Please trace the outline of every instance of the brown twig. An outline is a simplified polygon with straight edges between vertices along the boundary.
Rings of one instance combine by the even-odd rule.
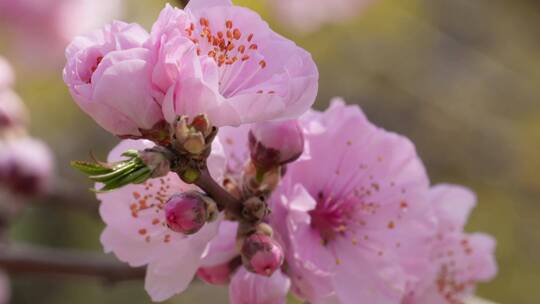
[[[185,8],[189,2],[189,0],[177,0],[177,1],[181,6]]]
[[[145,275],[144,269],[140,268],[132,268],[119,263],[108,257],[102,254],[54,249],[23,245],[12,246],[4,245],[0,245],[0,268],[10,273],[17,274],[36,274],[96,277],[109,281],[114,282],[143,279]]]
[[[218,205],[219,210],[227,210],[231,215],[235,215],[239,218],[241,217],[242,207],[242,203],[233,196],[226,190],[217,183],[211,176],[207,168],[201,170],[201,175],[195,183],[198,187],[205,191],[208,195],[214,199]]]

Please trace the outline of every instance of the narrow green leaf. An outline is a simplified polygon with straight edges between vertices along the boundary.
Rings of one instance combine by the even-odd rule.
[[[72,167],[88,175],[104,174],[109,173],[112,171],[110,168],[107,168],[100,165],[99,164],[85,161],[72,161],[70,164]]]
[[[125,157],[134,158],[139,157],[139,152],[136,150],[129,150],[125,152],[121,154],[121,155]]]
[[[128,174],[132,171],[138,167],[136,163],[131,161],[124,166],[111,172],[106,174],[90,176],[90,177],[93,181],[106,183],[109,181],[121,176]]]
[[[142,167],[126,175],[120,177],[114,180],[107,183],[104,187],[99,190],[99,192],[105,192],[117,189],[132,183],[139,183],[143,182],[149,178],[150,174],[150,170],[146,167]]]

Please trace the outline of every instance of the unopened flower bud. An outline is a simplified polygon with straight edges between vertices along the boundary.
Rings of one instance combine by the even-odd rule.
[[[200,279],[209,284],[216,285],[225,285],[229,283],[230,279],[233,269],[229,263],[219,265],[210,267],[202,267],[197,270],[197,275]]]
[[[299,158],[303,151],[304,145],[304,138],[301,128],[296,120],[281,122],[264,122],[253,125],[249,134],[249,143],[251,159],[258,169],[266,170],[289,163]]]
[[[150,169],[151,173],[151,178],[155,178],[162,177],[168,174],[170,170],[170,162],[167,156],[165,151],[161,151],[154,149],[149,149],[139,152],[139,155],[143,163]]]
[[[205,139],[202,134],[203,133],[197,132],[190,134],[184,142],[183,144],[183,148],[190,153],[196,155],[200,154],[205,150],[206,146]]]
[[[262,220],[269,214],[269,210],[266,202],[260,198],[255,196],[256,197],[251,197],[246,200],[243,205],[242,214],[245,219],[251,222],[258,222]]]
[[[193,234],[199,231],[207,221],[212,220],[211,216],[216,217],[213,210],[215,203],[207,196],[197,191],[190,191],[171,196],[165,205],[166,222],[169,228],[174,231],[185,234]]]
[[[212,133],[212,127],[206,115],[198,115],[190,122],[188,117],[184,116],[178,117],[173,126],[175,147],[180,151],[185,151],[194,155],[200,155],[207,149],[211,141],[209,137]]]
[[[259,223],[256,227],[256,231],[263,234],[268,236],[271,237],[273,236],[273,231],[272,227],[268,224],[264,223]]]
[[[11,192],[21,195],[39,195],[49,190],[53,169],[53,161],[52,154],[48,147],[40,141],[30,138],[17,138],[0,144],[0,184],[7,187]]]
[[[202,115],[196,115],[191,124],[192,128],[193,128],[202,133],[205,138],[209,136],[211,134],[212,130],[212,126],[208,118],[205,114],[200,114]]]
[[[251,235],[244,240],[241,251],[243,265],[247,270],[261,275],[270,276],[278,269],[280,268],[284,260],[284,255],[281,246],[273,239],[265,234],[258,232]]]

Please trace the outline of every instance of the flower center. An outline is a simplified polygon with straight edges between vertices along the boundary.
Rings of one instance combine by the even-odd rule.
[[[337,200],[330,198],[324,198],[322,191],[318,196],[316,208],[309,212],[311,219],[311,225],[320,235],[325,246],[329,242],[335,240],[338,236],[346,233],[350,218],[348,211],[347,205]]]
[[[203,17],[199,19],[198,24],[192,23],[185,30],[188,36],[197,47],[196,51],[198,56],[212,58],[218,66],[220,75],[219,83],[220,93],[227,97],[231,96],[245,88],[256,75],[258,72],[267,67],[267,63],[258,51],[259,47],[255,42],[255,38],[253,33],[245,34],[239,28],[235,27],[232,20],[226,20],[221,26],[217,25],[211,26],[210,21]],[[258,91],[259,95],[266,92]],[[268,94],[275,93],[269,91]]]

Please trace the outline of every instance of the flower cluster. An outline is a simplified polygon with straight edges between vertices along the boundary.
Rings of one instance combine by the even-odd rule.
[[[89,35],[76,38],[68,48],[64,79],[78,105],[106,130],[124,139],[110,154],[107,162],[73,162],[74,166],[96,182],[101,216],[107,225],[100,239],[106,250],[133,267],[147,266],[145,286],[153,301],[163,301],[185,290],[195,276],[210,284],[229,285],[230,302],[238,304],[285,303],[289,293],[310,303],[459,304],[473,294],[476,283],[489,280],[495,275],[494,242],[488,235],[464,233],[464,226],[476,198],[468,189],[450,185],[431,186],[426,171],[411,142],[404,137],[381,129],[370,123],[360,109],[335,99],[325,112],[310,110],[317,93],[318,71],[309,54],[290,41],[275,33],[253,11],[232,5],[229,0],[194,0],[183,10],[166,5],[149,33],[136,24],[115,22]]]
[[[42,142],[27,135],[28,114],[25,106],[19,97],[11,88],[14,82],[14,73],[7,61],[0,56],[0,186],[8,190],[12,193],[20,195],[35,195],[43,193],[48,189],[52,172],[52,157],[49,148]]]
[[[26,128],[28,124],[28,115],[26,107],[19,97],[12,89],[15,79],[14,72],[7,60],[0,56],[0,234],[4,234],[5,225],[23,210],[22,199],[43,194],[49,189],[53,168],[53,161],[51,152],[48,147],[41,141],[28,136]],[[10,294],[9,279],[0,268],[0,304],[5,304],[9,303]]]

